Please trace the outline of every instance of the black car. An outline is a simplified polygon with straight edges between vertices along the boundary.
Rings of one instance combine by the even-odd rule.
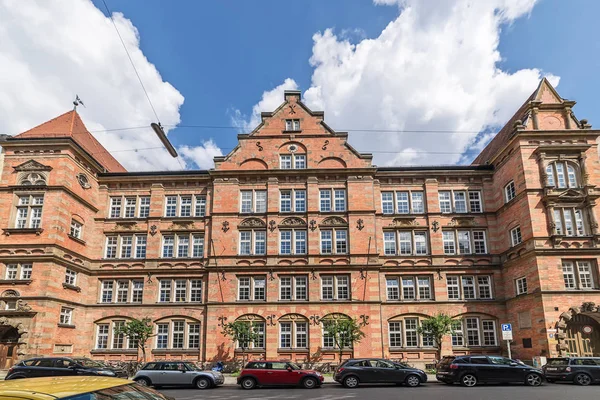
[[[9,369],[5,380],[26,378],[56,376],[80,376],[85,375],[127,378],[126,371],[109,367],[102,363],[93,360],[82,358],[75,359],[69,358],[60,358],[49,357],[45,358],[33,358],[19,362]]]
[[[446,356],[438,363],[436,376],[437,380],[449,384],[459,383],[464,386],[471,387],[481,383],[523,383],[530,386],[540,386],[544,379],[542,370],[532,367],[520,362],[501,356],[492,356],[478,355],[476,356]]]
[[[334,380],[342,384],[348,388],[354,388],[363,383],[371,384],[374,383],[386,383],[405,384],[411,387],[415,387],[427,381],[427,376],[425,372],[401,363],[398,363],[383,359],[378,359],[366,358],[364,359],[350,359],[342,363],[336,370],[334,374]]]
[[[600,357],[568,357],[566,358],[551,358],[547,360],[547,364],[543,365],[543,370],[545,377],[548,382],[561,381],[570,381],[579,385],[586,386],[595,382],[600,382]]]

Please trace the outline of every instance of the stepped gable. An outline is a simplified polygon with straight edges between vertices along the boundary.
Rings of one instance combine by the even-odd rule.
[[[87,129],[76,110],[72,110],[61,115],[20,134],[14,137],[18,139],[41,138],[71,138],[80,146],[92,157],[106,169],[106,172],[126,172],[126,170],[95,138]]]

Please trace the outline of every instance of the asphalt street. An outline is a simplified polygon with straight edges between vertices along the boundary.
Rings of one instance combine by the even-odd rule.
[[[471,388],[466,388],[459,386],[451,386],[436,382],[432,382],[423,386],[414,388],[391,386],[362,386],[356,389],[347,389],[335,384],[324,385],[320,388],[310,390],[298,388],[264,388],[247,391],[238,387],[226,386],[202,391],[194,389],[161,389],[160,391],[178,400],[212,399],[219,400],[273,400],[277,399],[296,400],[314,399],[323,400],[352,399],[361,400],[365,399],[374,400],[400,399],[437,400],[518,400],[522,399],[533,400],[561,400],[570,399],[574,400],[599,398],[600,392],[600,385],[584,387],[577,386],[570,384],[550,384],[546,383],[540,387],[529,387],[518,385],[488,385]]]

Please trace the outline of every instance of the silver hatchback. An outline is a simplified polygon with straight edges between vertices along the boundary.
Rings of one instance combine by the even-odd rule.
[[[224,378],[222,373],[213,371],[204,371],[200,369],[194,364],[190,362],[174,361],[157,361],[148,363],[134,375],[133,380],[142,385],[158,387],[161,386],[193,386],[199,389],[205,389],[224,384]]]

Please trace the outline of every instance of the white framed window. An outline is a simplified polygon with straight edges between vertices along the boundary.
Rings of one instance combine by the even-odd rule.
[[[514,182],[515,181],[511,181],[505,186],[504,191],[505,199],[505,203],[507,203],[514,199],[516,196],[516,188]]]
[[[61,307],[61,309],[59,319],[59,324],[64,325],[72,325],[72,319],[73,309],[71,308],[65,307]]]
[[[307,230],[299,230],[291,229],[289,230],[280,230],[280,254],[285,255],[298,254],[306,254],[307,250],[306,244],[307,242]]]
[[[244,230],[239,232],[239,255],[264,255],[266,252],[266,230]]]
[[[105,258],[109,259],[126,258],[145,258],[146,254],[146,245],[147,239],[146,235],[115,235],[106,237]]]
[[[307,167],[306,154],[299,154],[293,153],[295,154],[286,154],[280,155],[280,169],[306,169]]]
[[[438,194],[439,198],[440,212],[443,213],[451,213],[452,211],[451,196],[451,192],[445,191],[440,191]]]
[[[387,277],[386,280],[386,284],[387,300],[400,300],[400,291],[399,278],[395,277]]]
[[[381,191],[382,205],[382,212],[385,214],[419,214],[424,213],[424,196],[423,191]]]
[[[195,197],[194,212],[196,217],[204,217],[206,214],[206,203],[207,205],[206,195],[195,195]]]
[[[183,234],[173,234],[163,235],[162,241],[161,258],[204,258],[204,235],[199,233],[185,233]]]
[[[75,286],[76,286],[77,280],[77,272],[67,268],[66,271],[65,275],[65,279],[64,283],[68,285]]]
[[[307,300],[308,286],[308,278],[305,276],[293,276],[280,276],[280,300],[297,301],[303,301]]]
[[[388,328],[389,336],[389,347],[402,347],[402,321],[394,321],[389,323]]]
[[[189,321],[177,319],[175,319],[168,321],[163,321],[156,324],[156,334],[155,349],[195,349],[199,348],[200,340],[200,323],[193,321]]]
[[[444,231],[442,232],[443,244],[444,254],[455,254],[456,250],[455,242],[455,238],[454,231]]]
[[[579,261],[563,260],[562,265],[564,284],[565,282],[565,288],[569,290],[588,290],[596,288],[595,282],[595,278],[592,267],[592,263],[589,261],[577,260]]]
[[[347,204],[346,203],[346,189],[320,189],[320,212],[342,212],[346,211]]]
[[[388,321],[388,330],[389,346],[392,348],[422,348],[433,347],[433,338],[430,336],[418,334],[420,323],[419,317],[404,317],[403,319]]]
[[[97,336],[95,349],[107,349],[108,347],[108,342],[110,327],[110,325],[106,323],[102,323],[104,324],[98,324],[97,327],[97,332],[96,336]]]
[[[385,214],[394,214],[394,192],[383,192],[381,193],[382,203],[382,212]]]
[[[150,204],[151,200],[150,196],[141,196],[139,197],[138,198],[139,202],[138,215],[139,218],[145,218],[149,217],[150,213]]]
[[[430,276],[390,276],[386,278],[387,300],[393,301],[396,300],[412,301],[417,300],[433,300],[433,292],[432,280]]]
[[[150,208],[150,196],[110,196],[109,213],[109,218],[146,218],[149,216]]]
[[[446,275],[447,294],[449,300],[493,299],[492,282],[492,278],[488,275]]]
[[[28,195],[22,195],[18,196],[16,211],[15,228],[20,229],[37,229],[41,227],[42,212],[44,203],[44,194],[30,194]]]
[[[290,189],[286,190],[280,190],[280,205],[279,209],[281,213],[298,212],[306,212],[306,190],[302,189]]]
[[[576,188],[581,187],[581,179],[579,166],[572,162],[566,161],[555,161],[548,164],[546,168],[546,180],[547,186],[558,188]]]
[[[241,190],[240,193],[240,213],[264,213],[267,211],[266,206],[267,193],[266,190]]]
[[[497,324],[495,320],[491,319],[486,319],[478,317],[470,316],[458,320],[454,320],[452,326],[452,347],[494,347],[498,346],[497,331]]]
[[[586,236],[586,225],[584,221],[584,213],[582,209],[576,208],[568,208],[554,208],[553,214],[554,218],[555,233],[559,235],[570,236]]]
[[[198,279],[180,278],[173,279],[161,278],[159,281],[159,286],[158,303],[183,303],[202,302],[202,281]]]
[[[122,212],[122,206],[123,198],[121,197],[111,197],[110,200],[110,209],[109,218],[121,218]]]
[[[265,324],[264,320],[246,319],[248,318],[243,316],[238,319],[250,325],[251,329],[257,336],[254,341],[250,342],[246,342],[242,344],[236,341],[235,347],[239,348],[243,346],[248,349],[265,349]]]
[[[347,254],[348,250],[348,242],[347,229],[322,229],[320,232],[321,244],[320,242],[321,254]]]
[[[298,119],[286,119],[285,124],[286,122],[286,131],[300,131],[300,120]]]
[[[169,195],[165,196],[165,205],[164,216],[172,218],[181,217],[204,217],[206,212],[206,195],[199,195],[183,194],[181,195]],[[148,196],[147,204],[143,209],[140,204],[140,217],[144,209],[144,214],[149,211],[150,201]]]
[[[461,320],[454,320],[453,322],[452,320],[451,331],[451,336],[452,346],[455,347],[463,347],[464,345],[464,339],[463,324]]]
[[[6,280],[30,280],[32,276],[32,263],[12,263],[10,264],[6,264],[5,277]]]
[[[521,243],[522,242],[522,238],[520,226],[518,226],[510,230],[511,244],[513,247]]]
[[[142,279],[120,279],[116,280],[110,279],[101,280],[100,289],[99,303],[142,303],[143,296],[144,282]]]
[[[266,300],[266,277],[262,276],[239,276],[238,279],[238,300],[243,301],[262,301]]]
[[[471,190],[451,191],[445,190],[447,191],[439,191],[438,194],[441,213],[479,213],[483,212],[481,191],[477,190]]]
[[[495,320],[481,320],[482,328],[483,346],[497,346],[496,329]]]
[[[527,281],[526,277],[522,277],[515,280],[516,295],[528,294],[528,288]]]
[[[83,225],[79,222],[73,219],[71,220],[70,231],[70,236],[79,239],[83,238],[82,237],[82,233]]]
[[[322,275],[321,278],[321,296],[322,300],[347,300],[351,299],[350,277],[347,275]]]
[[[135,218],[136,214],[136,208],[137,198],[135,197],[125,197],[124,218]]]
[[[279,343],[279,348],[285,349],[300,348],[308,348],[308,321],[289,321],[281,321],[279,325],[280,338]]]

